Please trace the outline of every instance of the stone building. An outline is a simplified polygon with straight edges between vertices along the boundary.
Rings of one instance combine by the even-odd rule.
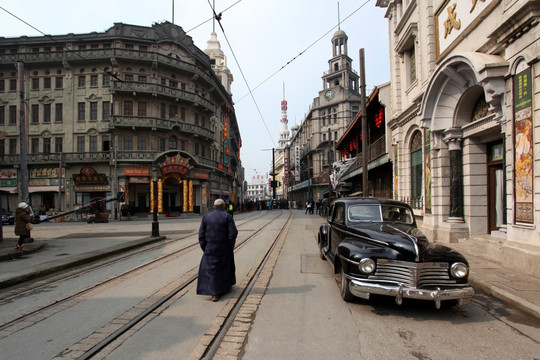
[[[332,56],[328,62],[330,68],[322,76],[322,89],[314,100],[300,127],[292,132],[288,148],[286,152],[291,160],[289,166],[295,176],[291,176],[287,185],[288,199],[303,203],[310,199],[316,201],[329,196],[331,189],[329,178],[331,164],[339,158],[335,153],[335,145],[344,133],[360,109],[361,100],[358,74],[352,67],[352,59],[348,56],[347,35],[343,30],[339,29],[332,37]]]
[[[395,199],[409,199],[423,220],[423,228],[432,239],[445,242],[467,241],[481,252],[529,274],[540,275],[536,254],[540,249],[540,132],[538,95],[540,87],[540,8],[536,1],[516,0],[455,1],[377,0],[377,6],[385,8],[389,26],[391,70],[391,115],[389,120],[393,141],[397,146],[394,167]]]
[[[34,208],[43,211],[68,209],[95,199],[124,193],[126,202],[134,211],[144,213],[152,209],[153,189],[152,172],[156,171],[158,211],[171,215],[187,212],[204,212],[217,197],[236,200],[237,190],[243,182],[240,158],[241,139],[230,92],[232,78],[214,33],[210,38],[208,55],[198,48],[179,26],[165,22],[146,27],[117,23],[104,32],[35,37],[0,38],[0,194],[3,206],[13,210],[21,197],[21,136],[18,74],[15,64],[23,62],[24,105],[26,126],[29,201]],[[109,203],[106,210],[113,212],[114,204]]]

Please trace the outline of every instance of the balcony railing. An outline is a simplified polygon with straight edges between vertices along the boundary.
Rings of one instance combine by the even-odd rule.
[[[178,128],[182,132],[194,136],[199,136],[207,138],[209,140],[214,140],[214,132],[203,127],[193,124],[183,122],[178,117],[166,119],[151,117],[125,116],[123,115],[111,115],[111,121],[108,126],[112,129],[124,127],[131,128],[146,128],[164,130],[170,131],[174,128]]]
[[[185,101],[196,106],[202,106],[211,112],[215,112],[215,105],[211,102],[198,94],[179,89],[174,88],[158,84],[151,83],[129,82],[125,82],[113,81],[111,91],[114,95],[115,92],[125,92],[130,94],[134,92],[163,96]]]
[[[402,197],[401,196],[400,201],[404,202],[408,204],[414,209],[423,209],[423,197],[421,196],[419,197]]]
[[[126,60],[131,63],[135,61],[161,64],[169,66],[179,71],[194,75],[211,87],[220,87],[219,83],[217,79],[211,76],[204,70],[195,64],[154,52],[136,50],[130,49],[111,48],[107,49],[93,49],[56,51],[33,53],[0,54],[0,64],[11,64],[20,61],[30,65],[35,63],[44,64],[56,64],[84,62],[101,60],[120,59]]]
[[[68,153],[62,153],[62,164],[79,164],[107,162],[112,165],[114,162],[114,153],[107,151],[102,152]],[[130,163],[138,162],[147,163],[151,163],[158,154],[154,151],[117,151],[117,161],[120,163],[124,161]],[[60,162],[60,154],[56,153],[49,154],[27,154],[27,163],[30,165],[37,165],[58,166]],[[218,162],[198,155],[193,155],[194,159],[197,161],[198,165],[212,169],[217,169]],[[20,164],[20,155],[0,155],[0,161],[3,163]]]

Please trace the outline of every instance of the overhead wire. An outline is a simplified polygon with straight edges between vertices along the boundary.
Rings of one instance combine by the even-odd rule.
[[[207,0],[209,5],[213,12],[214,16],[220,27],[231,52],[240,72],[245,84],[249,91],[249,94],[251,94],[252,99],[266,130],[269,136],[274,147],[275,147],[275,143],[269,130],[263,115],[257,102],[250,88],[250,86],[247,80],[240,64],[226,34],[221,21],[222,17],[222,13],[216,14],[215,10],[209,0]]]
[[[249,92],[254,91],[268,81],[302,55],[317,43],[324,38],[335,29],[339,28],[340,24],[333,27],[326,32],[310,44],[303,50],[286,63],[260,83],[246,94],[240,97],[236,102],[238,103],[250,94]],[[341,21],[342,23],[351,17],[368,3],[372,0],[367,0],[350,14]]]

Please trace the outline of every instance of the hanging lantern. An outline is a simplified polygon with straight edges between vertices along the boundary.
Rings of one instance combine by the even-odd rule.
[[[380,127],[382,124],[384,120],[384,113],[383,108],[380,108],[375,117],[375,125],[378,127]]]

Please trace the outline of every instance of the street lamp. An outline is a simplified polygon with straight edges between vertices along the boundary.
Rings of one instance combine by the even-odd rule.
[[[158,198],[157,200],[158,195],[157,186],[158,174],[159,168],[155,165],[154,165],[151,171],[153,186],[153,215],[152,228],[152,232],[151,236],[154,237],[159,237],[159,225],[157,213],[158,209]]]

